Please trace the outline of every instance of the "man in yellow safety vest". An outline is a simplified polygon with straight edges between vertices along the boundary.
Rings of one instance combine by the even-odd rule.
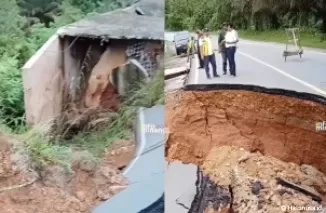
[[[209,36],[209,33],[207,28],[206,28],[202,31],[204,32],[204,36],[202,40],[201,41],[200,46],[201,50],[201,54],[204,58],[204,65],[206,73],[206,77],[209,79],[211,78],[209,70],[209,64],[211,64],[213,69],[213,76],[216,77],[220,77],[217,73],[216,59],[215,56],[211,39]]]
[[[188,55],[191,54],[193,54],[195,51],[195,42],[194,37],[191,37],[188,42],[188,47],[187,51]]]
[[[195,50],[196,52],[195,47],[195,42],[194,37],[191,36],[191,37],[188,42],[188,46],[187,51],[188,58],[187,61],[191,60],[190,59],[191,56],[193,58],[194,56]]]

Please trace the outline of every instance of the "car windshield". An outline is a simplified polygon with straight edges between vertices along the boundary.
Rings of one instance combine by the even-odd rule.
[[[176,33],[175,36],[175,41],[186,40],[188,40],[190,36],[191,35],[187,32],[183,32],[181,33]]]

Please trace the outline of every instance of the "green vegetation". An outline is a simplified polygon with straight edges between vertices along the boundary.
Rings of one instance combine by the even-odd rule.
[[[192,30],[201,29],[207,27],[214,31],[218,30],[222,23],[230,21],[234,23],[237,28],[241,32],[240,36],[246,38],[278,42],[282,42],[286,37],[284,28],[291,27],[300,27],[302,29],[302,43],[304,46],[317,47],[325,47],[326,29],[326,0],[316,0],[312,1],[300,0],[295,1],[291,0],[245,0],[205,0],[201,1],[191,0],[166,0],[166,28],[170,30]]]
[[[241,39],[242,38],[254,40],[259,40],[263,41],[272,42],[286,43],[287,41],[286,35],[284,30],[267,30],[263,31],[245,30],[240,30],[239,34],[241,35]],[[314,30],[305,29],[301,29],[300,31],[301,45],[306,47],[319,48],[326,49],[326,40],[321,40],[319,33],[314,31]]]
[[[15,0],[4,0],[0,7],[0,119],[1,123],[7,125],[15,130],[19,129],[20,131],[24,126],[24,107],[23,90],[21,68],[24,64],[43,44],[59,27],[77,20],[85,16],[80,9],[73,7],[68,1],[64,2],[60,5],[61,15],[54,17],[54,21],[48,28],[41,18],[38,23],[31,25],[27,24],[30,17],[20,15],[22,8],[19,7]]]
[[[97,157],[104,149],[104,148],[118,138],[127,138],[131,129],[132,116],[134,116],[136,107],[151,105],[162,99],[163,93],[163,73],[158,74],[153,82],[141,86],[139,90],[135,91],[130,98],[125,101],[122,108],[112,120],[109,127],[103,131],[92,133],[81,133],[68,141],[62,141],[63,139],[53,136],[44,135],[34,129],[30,130],[25,126],[24,109],[24,97],[22,81],[22,73],[21,68],[24,64],[47,40],[56,30],[60,27],[81,19],[86,16],[95,14],[99,12],[107,12],[122,7],[128,6],[134,0],[100,0],[98,1],[85,0],[2,0],[0,8],[0,131],[15,135],[19,138],[24,141],[27,148],[33,161],[36,165],[41,166],[48,164],[58,164],[64,166],[69,166],[71,146],[90,149]]]

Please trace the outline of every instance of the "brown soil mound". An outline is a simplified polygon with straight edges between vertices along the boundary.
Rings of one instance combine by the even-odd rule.
[[[317,121],[326,121],[326,105],[300,99],[277,95],[272,95],[246,91],[234,91],[220,90],[218,91],[208,91],[202,92],[198,91],[178,92],[182,94],[172,94],[166,98],[166,124],[170,131],[169,138],[166,145],[166,154],[168,160],[176,159],[188,163],[202,164],[212,147],[226,145],[233,145],[241,147],[251,151],[259,151],[264,154],[272,156],[287,162],[293,162],[299,164],[309,164],[314,166],[323,172],[326,172],[326,132],[317,132],[315,125]]]
[[[204,175],[208,175],[218,186],[229,190],[231,201],[227,208],[223,208],[225,212],[231,212],[244,213],[248,212],[252,213],[256,212],[261,213],[265,212],[272,213],[286,212],[281,208],[302,208],[301,211],[297,209],[285,209],[289,212],[312,212],[306,209],[315,207],[315,210],[321,210],[321,204],[313,200],[312,197],[293,188],[287,186],[283,186],[277,183],[276,178],[281,178],[287,181],[298,185],[311,193],[318,195],[317,189],[322,192],[326,192],[326,176],[312,166],[306,165],[299,166],[293,163],[286,163],[272,157],[265,156],[260,153],[250,153],[242,148],[226,146],[222,146],[211,150],[201,166]],[[210,209],[210,213],[218,212],[217,209]],[[302,210],[305,206],[306,210]]]
[[[1,136],[0,141],[0,204],[2,213],[34,213],[38,212],[43,213],[89,213],[99,202],[107,199],[124,188],[127,184],[120,173],[105,164],[97,165],[95,161],[90,160],[87,152],[76,153],[73,158],[73,173],[66,171],[62,168],[57,166],[51,166],[43,169],[42,172],[37,173],[30,168],[29,159],[24,150],[18,142],[8,140],[8,138]]]
[[[135,144],[133,141],[129,140],[117,140],[109,148],[105,150],[105,154],[103,158],[103,162],[108,165],[112,165],[114,168],[119,169],[123,169],[130,163],[133,158],[135,154]]]

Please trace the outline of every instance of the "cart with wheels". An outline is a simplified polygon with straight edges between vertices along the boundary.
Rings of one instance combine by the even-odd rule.
[[[303,50],[300,43],[300,37],[299,28],[288,28],[287,30],[286,28],[287,39],[286,48],[284,52],[283,51],[283,56],[286,62],[288,56],[300,55],[299,56],[301,60],[303,54]],[[291,45],[294,45],[294,49],[293,50],[289,50],[289,46]]]

